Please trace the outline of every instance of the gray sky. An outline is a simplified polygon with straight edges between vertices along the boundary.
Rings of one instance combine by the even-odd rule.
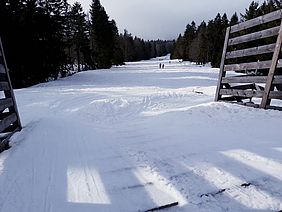
[[[183,33],[187,24],[194,20],[199,25],[202,20],[207,21],[214,18],[218,12],[223,13],[227,13],[229,19],[234,12],[240,13],[244,11],[249,5],[252,0],[100,0],[102,5],[104,6],[110,18],[116,21],[120,32],[126,29],[132,34],[145,39],[173,39],[178,37],[179,33]],[[79,1],[83,6],[85,11],[88,11],[92,0],[69,0],[69,2]],[[257,0],[258,2],[262,2],[264,0]]]

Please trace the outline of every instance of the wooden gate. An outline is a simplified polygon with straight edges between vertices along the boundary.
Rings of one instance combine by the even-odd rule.
[[[282,109],[281,98],[282,100],[282,61],[280,57],[282,38],[282,9],[265,15],[227,28],[221,63],[218,84],[215,99],[215,101],[227,101],[242,104],[248,106],[264,108]],[[275,100],[271,102],[274,98]]]
[[[16,131],[20,131],[22,127],[21,128],[21,124],[14,95],[8,71],[7,65],[4,54],[1,38],[0,39],[0,152],[4,150],[7,147],[9,139]]]

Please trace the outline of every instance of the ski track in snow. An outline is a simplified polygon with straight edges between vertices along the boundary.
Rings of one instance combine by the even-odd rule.
[[[199,66],[186,62],[180,63],[176,60],[168,63],[167,57],[153,60],[130,63],[120,67],[114,67],[110,70],[99,70],[82,72],[70,77],[15,91],[24,129],[12,137],[12,148],[0,154],[0,212],[67,212],[108,211],[137,212],[176,202],[180,204],[164,211],[282,211],[282,152],[281,135],[282,113],[277,111],[267,111],[223,103],[213,103],[218,74],[218,70],[205,66]],[[166,63],[166,68],[162,70],[158,69],[159,62]]]

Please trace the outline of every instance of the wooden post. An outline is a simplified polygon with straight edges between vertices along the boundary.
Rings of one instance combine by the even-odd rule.
[[[12,86],[10,78],[8,71],[8,69],[4,53],[1,37],[0,38],[0,51],[2,54],[2,55],[4,66],[5,69],[8,82],[9,90],[5,91],[4,91],[6,99],[7,98],[11,98],[13,102],[13,106],[8,108],[10,112],[15,112],[15,113],[17,117],[17,127],[19,131],[22,129],[22,125],[21,124],[20,119],[16,102]]]
[[[274,75],[276,70],[279,57],[281,49],[282,39],[282,19],[281,22],[279,33],[277,39],[275,48],[272,60],[272,62],[268,75],[264,93],[261,104],[260,103],[260,108],[264,108],[265,109],[271,103],[271,99],[269,99],[269,95],[271,90],[273,90],[273,83]]]
[[[226,55],[228,44],[229,37],[230,33],[231,27],[228,27],[226,31],[225,41],[224,44],[222,56],[221,61],[219,77],[218,82],[216,93],[215,100],[216,101],[220,100],[221,97],[220,92],[221,87],[222,89],[222,84],[221,82],[223,77],[225,77],[226,73],[224,70],[225,61]]]

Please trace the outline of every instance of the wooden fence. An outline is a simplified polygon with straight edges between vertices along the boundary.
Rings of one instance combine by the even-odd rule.
[[[270,108],[282,110],[282,95],[282,60],[280,57],[282,38],[282,10],[279,10],[259,17],[227,28],[220,69],[218,84],[215,99],[215,101],[225,101],[232,102],[254,107],[266,108]]]
[[[20,131],[22,127],[21,128],[21,124],[14,95],[13,89],[12,88],[10,79],[6,62],[3,48],[1,38],[0,39],[0,152],[4,150],[7,146],[10,138],[16,131]]]

